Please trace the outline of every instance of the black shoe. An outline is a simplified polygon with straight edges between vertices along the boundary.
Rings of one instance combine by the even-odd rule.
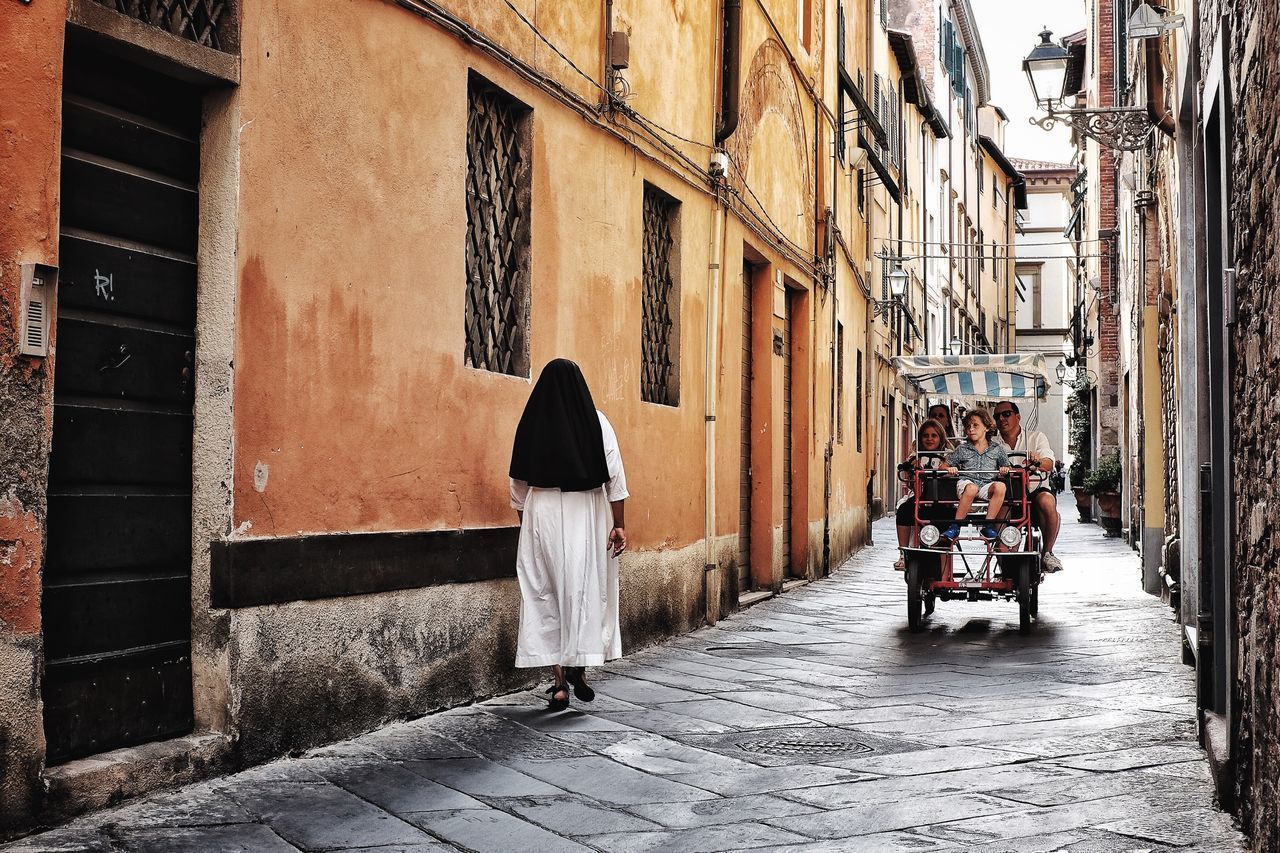
[[[573,686],[574,695],[580,700],[586,702],[590,702],[594,700],[595,696],[595,692],[585,681],[585,667],[567,667],[565,670],[566,681]]]
[[[569,688],[567,684],[558,685],[554,684],[546,691],[550,696],[547,707],[548,712],[560,712],[566,710],[569,706]],[[565,698],[561,699],[556,697],[563,692]]]

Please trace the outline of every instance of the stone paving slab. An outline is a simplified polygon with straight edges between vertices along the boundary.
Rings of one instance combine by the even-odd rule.
[[[79,818],[65,827],[0,846],[2,853],[245,851],[362,851],[366,853],[434,853],[438,851],[679,851],[764,850],[809,853],[1238,853],[1244,848],[1229,816],[1216,809],[1205,757],[1196,743],[1193,673],[1181,664],[1179,631],[1161,602],[1142,593],[1137,559],[1122,543],[1067,518],[1058,550],[1067,570],[1045,581],[1036,630],[1021,636],[1013,603],[941,602],[918,635],[906,630],[903,579],[892,570],[891,518],[876,524],[877,544],[855,555],[835,575],[766,601],[709,627],[592,671],[598,701],[548,715],[541,690],[518,693],[381,729],[351,741]]]

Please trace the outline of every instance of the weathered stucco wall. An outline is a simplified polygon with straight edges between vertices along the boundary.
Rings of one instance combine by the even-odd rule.
[[[0,204],[0,448],[0,586],[0,832],[29,821],[40,795],[39,774],[43,764],[44,743],[39,689],[42,654],[40,606],[48,454],[52,422],[52,360],[18,355],[20,264],[28,263],[57,264],[58,153],[61,124],[61,64],[65,3],[55,1],[25,6],[10,4],[0,14],[0,186],[5,187]]]
[[[233,526],[237,536],[506,526],[515,523],[506,486],[510,441],[531,381],[463,367],[465,277],[467,68],[471,68],[532,108],[531,358],[534,377],[545,362],[560,355],[576,359],[619,435],[632,495],[626,517],[635,551],[624,560],[621,596],[625,646],[633,649],[699,625],[703,611],[703,313],[713,206],[710,194],[659,167],[517,76],[430,25],[390,5],[339,4],[318,18],[308,4],[283,0],[246,9],[243,28],[244,68],[238,100],[240,161]],[[230,658],[232,723],[247,759],[259,759],[408,715],[529,683],[530,674],[511,669],[519,594],[511,580],[232,611]],[[646,180],[680,201],[681,405],[669,408],[640,402],[641,208]],[[680,90],[672,123],[711,112],[709,88]],[[726,504],[737,491],[737,477],[719,484]],[[559,39],[590,38],[591,25]]]

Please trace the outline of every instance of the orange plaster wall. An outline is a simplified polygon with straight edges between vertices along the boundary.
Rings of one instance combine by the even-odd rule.
[[[632,492],[627,521],[640,548],[694,542],[702,537],[702,337],[709,202],[617,143],[601,144],[602,132],[505,70],[486,62],[432,25],[388,4],[335,2],[320,16],[304,0],[276,0],[246,7],[244,24],[235,399],[234,522],[247,535],[290,535],[302,532],[451,528],[513,524],[506,479],[511,437],[530,388],[529,380],[464,368],[466,67],[470,67],[533,107],[532,358],[535,373],[550,357],[565,356],[580,361],[598,403],[618,431]],[[639,402],[642,183],[647,178],[683,201],[681,406],[675,410]],[[669,486],[677,471],[682,488]]]
[[[7,452],[0,462],[0,626],[29,635],[40,631],[40,571],[43,543],[44,491],[52,416],[52,358],[38,359],[18,355],[17,341],[19,314],[20,264],[36,262],[56,265],[61,113],[61,69],[66,3],[53,1],[24,6],[13,2],[0,9],[0,194],[0,402],[6,410],[0,442]]]
[[[42,523],[35,513],[25,510],[17,500],[0,498],[0,624],[21,634],[38,634],[41,628],[40,607],[41,582],[39,572],[42,561]]]

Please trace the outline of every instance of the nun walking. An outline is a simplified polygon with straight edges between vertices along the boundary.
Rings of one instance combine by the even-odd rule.
[[[628,493],[616,435],[607,418],[595,408],[591,393],[577,363],[559,358],[545,365],[527,403],[516,432],[509,473],[511,501],[521,520],[516,571],[522,593],[516,667],[553,667],[554,682],[550,690],[549,711],[561,711],[568,707],[570,686],[578,700],[591,701],[595,696],[585,679],[585,668],[622,657],[618,607],[618,556],[627,548],[623,505]]]

